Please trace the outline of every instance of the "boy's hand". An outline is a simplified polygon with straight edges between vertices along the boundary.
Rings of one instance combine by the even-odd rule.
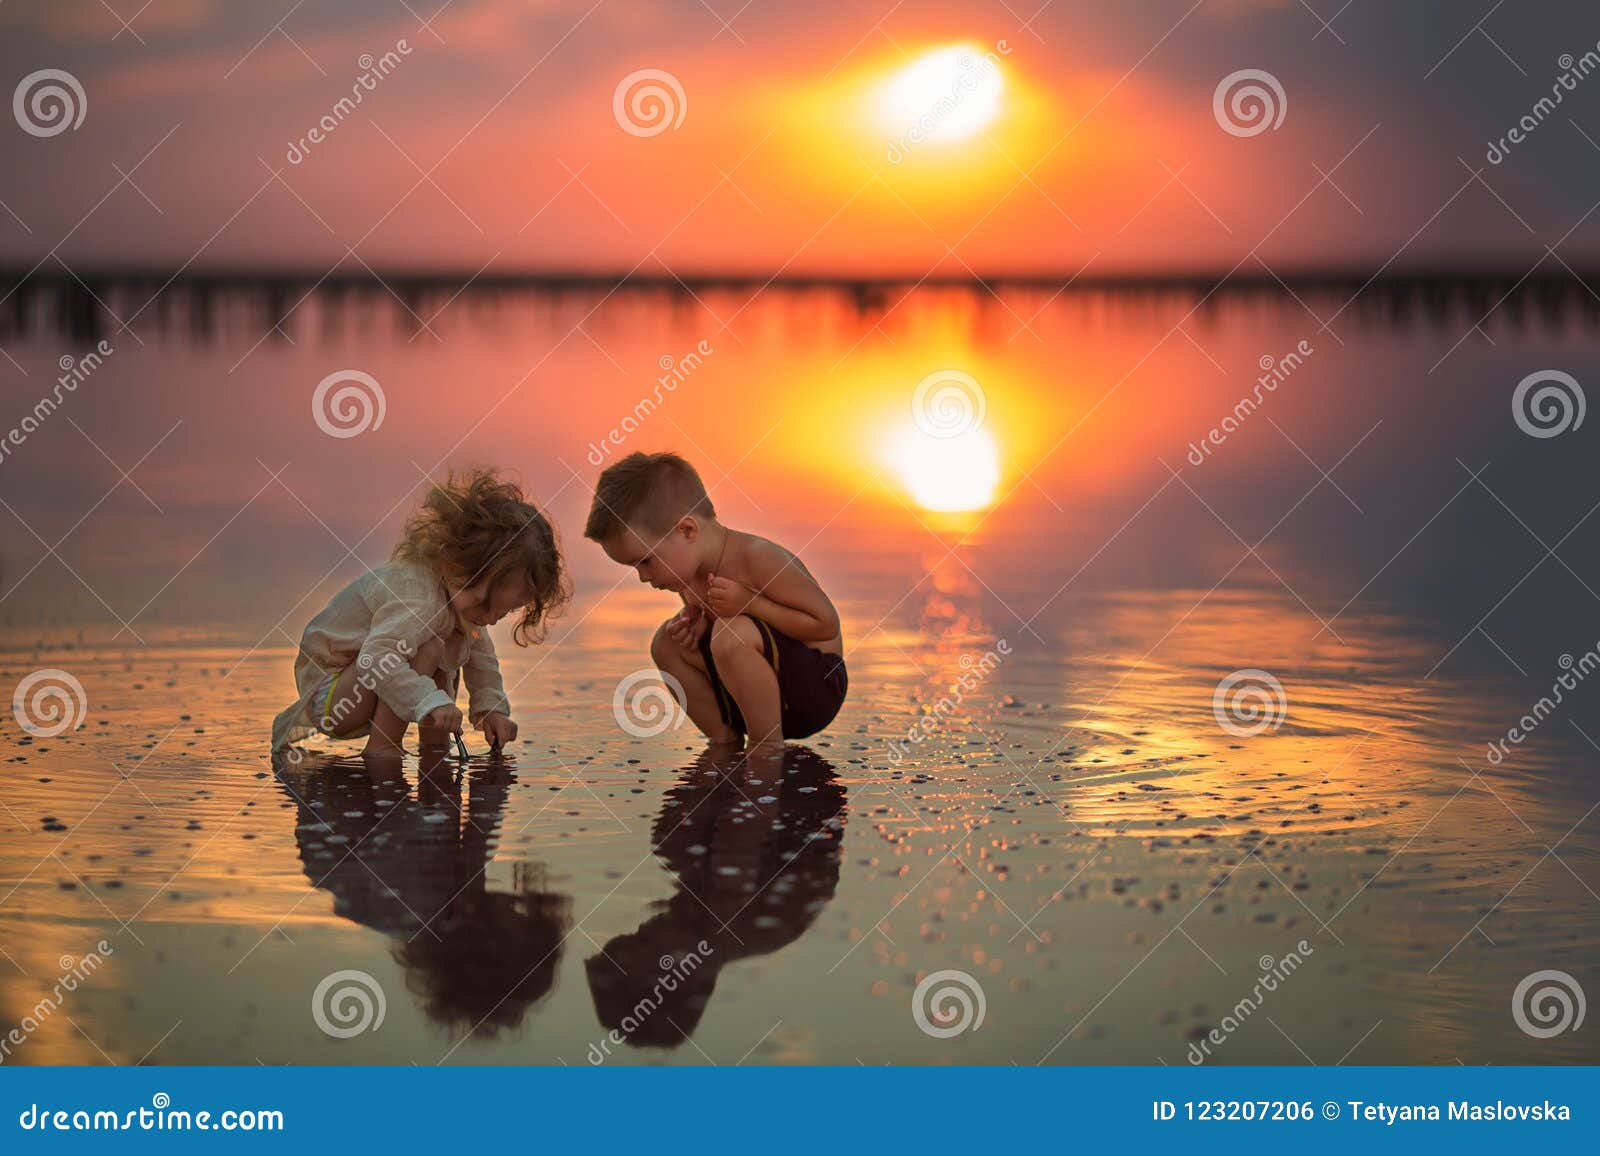
[[[504,748],[516,739],[518,732],[518,726],[509,716],[498,712],[489,712],[480,718],[479,727],[490,748]]]
[[[711,610],[717,617],[726,619],[745,612],[756,597],[756,593],[742,584],[730,579],[711,574],[708,581],[707,603]]]
[[[699,606],[685,605],[666,625],[665,630],[670,641],[684,649],[695,649],[708,626],[704,612]]]
[[[461,730],[463,723],[463,713],[459,708],[453,705],[438,707],[428,713],[419,723],[420,727],[438,728],[453,733],[457,733]]]

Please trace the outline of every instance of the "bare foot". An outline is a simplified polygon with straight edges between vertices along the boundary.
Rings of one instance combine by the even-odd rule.
[[[374,732],[369,737],[361,752],[363,760],[389,762],[401,759],[405,753],[403,747],[384,736]]]

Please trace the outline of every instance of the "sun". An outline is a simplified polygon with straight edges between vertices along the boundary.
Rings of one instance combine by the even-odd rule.
[[[937,437],[918,430],[905,434],[896,449],[894,462],[902,482],[914,500],[926,510],[941,512],[966,512],[984,509],[993,503],[1000,476],[999,457],[995,441],[987,430],[972,429],[953,437]]]
[[[994,53],[986,54],[975,45],[963,43],[935,49],[920,56],[891,77],[880,89],[880,104],[884,123],[897,138],[908,138],[915,142],[949,143],[969,138],[989,126],[999,113],[1005,81]]]

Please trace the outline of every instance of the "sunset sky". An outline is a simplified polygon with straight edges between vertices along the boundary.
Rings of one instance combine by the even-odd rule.
[[[88,107],[80,129],[38,139],[7,123],[0,181],[0,262],[27,267],[55,250],[69,265],[332,266],[408,267],[535,269],[923,272],[1231,267],[1254,247],[1274,268],[1332,262],[1378,265],[1400,251],[1402,264],[1526,259],[1580,221],[1599,172],[1600,82],[1582,80],[1554,114],[1497,166],[1484,155],[1556,82],[1561,54],[1591,50],[1595,28],[1549,5],[1489,12],[1490,3],[1337,4],[1332,0],[1209,0],[911,3],[574,0],[221,4],[220,0],[69,0],[48,4],[15,0],[0,6],[0,73],[9,91],[38,68],[63,68],[82,82]],[[885,102],[896,75],[942,45],[995,54],[1003,81],[991,116],[962,139],[926,142],[891,163],[895,124]],[[1263,69],[1281,81],[1287,103],[1281,126],[1252,137],[1228,135],[1213,116],[1213,91],[1227,73]],[[678,126],[648,137],[624,132],[612,111],[618,82],[641,68],[670,72],[684,91]],[[363,75],[362,55],[399,61],[322,142],[289,154]],[[1566,258],[1594,251],[1592,223],[1562,243]]]
[[[1211,301],[939,290],[871,304],[779,294],[456,296],[409,302],[374,281],[369,296],[231,299],[214,335],[185,342],[185,297],[153,292],[174,271],[291,269],[316,279],[400,271],[817,274],[968,277],[1013,271],[1063,275],[1233,269],[1260,277],[1314,267],[1427,269],[1491,262],[1511,279],[1600,257],[1600,75],[1580,76],[1523,140],[1485,159],[1600,32],[1576,5],[1410,4],[1285,0],[845,2],[425,0],[228,4],[215,0],[0,2],[0,70],[14,115],[0,121],[0,267],[58,278],[134,265],[157,273],[151,286],[100,287],[117,351],[107,366],[0,467],[0,559],[2,615],[237,615],[234,580],[270,590],[249,607],[292,619],[301,592],[383,556],[424,479],[465,463],[504,465],[556,512],[581,580],[616,581],[604,556],[579,540],[594,478],[607,459],[635,449],[684,451],[707,473],[720,509],[834,566],[885,571],[920,573],[942,510],[982,511],[982,539],[1011,542],[1028,567],[990,566],[998,586],[1040,566],[1046,594],[1063,577],[1208,585],[1238,557],[1236,530],[1308,559],[1341,540],[1341,565],[1370,574],[1459,486],[1457,454],[1505,426],[1501,391],[1548,364],[1582,375],[1591,337],[1578,329],[1529,335],[1518,309],[1475,298],[1404,333],[1384,332],[1348,292]],[[1,431],[19,422],[81,344],[38,295],[34,329],[0,348]],[[1189,453],[1273,361],[1305,340],[1317,351],[1270,408],[1201,467]],[[380,383],[388,416],[357,437],[328,437],[312,420],[317,383],[356,369]],[[982,428],[963,440],[928,437],[913,420],[919,382],[953,370],[977,383]],[[42,71],[67,73],[83,92],[78,126],[26,127]],[[647,421],[601,453],[594,448],[700,342],[713,352]],[[1224,79],[1247,71],[1279,86],[1269,125],[1235,123]],[[668,97],[665,121],[629,101],[642,71]],[[1351,483],[1352,501],[1319,480],[1330,467]],[[54,551],[85,580],[62,585]],[[0,298],[5,323],[28,294]]]

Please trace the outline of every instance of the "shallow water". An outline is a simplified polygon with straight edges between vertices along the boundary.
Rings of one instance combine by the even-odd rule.
[[[93,722],[77,733],[23,743],[5,766],[4,933],[10,972],[0,984],[6,1018],[20,1020],[63,964],[105,938],[114,953],[10,1062],[475,1062],[1176,1063],[1290,952],[1298,965],[1215,1053],[1215,1062],[1538,1062],[1595,1058],[1582,1035],[1533,1040],[1501,1014],[1530,961],[1584,975],[1595,957],[1592,831],[1580,826],[1549,859],[1542,831],[1566,832],[1587,803],[1459,762],[1464,714],[1514,715],[1513,703],[1447,680],[1420,689],[1407,684],[1427,647],[1379,614],[1346,620],[1343,645],[1303,651],[1290,676],[1290,716],[1278,730],[1243,739],[1220,731],[1209,707],[1217,636],[1248,628],[1290,635],[1294,609],[1265,591],[1201,603],[1155,659],[1138,660],[1202,591],[1087,601],[1037,650],[1018,644],[916,743],[903,736],[998,640],[965,633],[878,635],[852,652],[853,696],[835,726],[776,765],[702,756],[687,728],[637,740],[616,727],[609,694],[619,662],[605,635],[649,620],[641,602],[591,617],[592,644],[510,653],[510,684],[530,674],[566,688],[524,717],[522,738],[505,760],[432,758],[387,769],[318,753],[273,771],[263,742],[291,651],[263,648],[237,667],[237,650],[180,644],[8,656],[7,679],[44,660],[69,662],[95,694]],[[983,1027],[946,1040],[923,1034],[910,1013],[917,980],[945,968],[965,972],[984,993]],[[309,1012],[319,980],[345,968],[366,972],[385,993],[382,1027],[347,1039],[324,1035]],[[654,990],[660,1005],[628,1043],[605,1035]],[[698,957],[678,992],[661,996],[662,961]]]
[[[1275,314],[1231,313],[1189,342],[1148,323],[1075,307],[1033,318],[1043,343],[935,298],[869,328],[759,308],[657,420],[668,444],[704,440],[730,520],[769,529],[800,551],[841,603],[852,693],[836,723],[774,764],[706,756],[688,724],[641,738],[619,727],[612,696],[669,606],[611,574],[580,535],[585,450],[635,397],[661,349],[691,348],[702,315],[627,337],[597,328],[632,376],[598,382],[579,421],[569,392],[538,381],[476,435],[426,392],[440,381],[496,399],[549,337],[455,335],[438,351],[391,335],[364,346],[391,399],[383,439],[307,439],[303,395],[350,351],[318,345],[121,350],[98,382],[104,405],[42,429],[0,474],[7,505],[61,557],[20,533],[7,546],[0,686],[63,668],[86,689],[80,727],[51,738],[24,736],[8,714],[0,798],[0,1025],[34,1023],[7,1063],[1455,1063],[1597,1062],[1592,1030],[1540,1037],[1519,1028],[1512,994],[1527,975],[1558,969],[1594,993],[1600,858],[1593,689],[1586,684],[1498,764],[1485,754],[1600,637],[1590,429],[1535,441],[1511,423],[1509,390],[1535,365],[1594,366],[1579,334],[1502,332],[1431,371],[1461,333],[1350,328],[1200,467],[1185,452],[1237,399],[1259,357],[1309,331],[1290,302]],[[515,461],[562,521],[581,593],[545,647],[501,647],[523,735],[503,760],[407,759],[402,767],[367,767],[332,743],[276,768],[266,752],[270,720],[291,696],[294,634],[325,595],[383,553],[407,491],[460,433],[474,459]],[[818,450],[818,430],[854,411],[900,413],[917,378],[956,353],[978,365],[1009,472],[1003,501],[985,518],[934,519]],[[1264,730],[1213,708],[1220,679],[1259,668],[1284,688]],[[128,467],[175,421],[183,428],[131,473],[150,500],[90,458],[82,432]],[[577,343],[559,353],[557,378],[595,372]],[[44,341],[13,351],[29,367],[55,360]],[[93,975],[41,1004],[94,951]],[[753,371],[780,379],[772,394],[748,390]]]

